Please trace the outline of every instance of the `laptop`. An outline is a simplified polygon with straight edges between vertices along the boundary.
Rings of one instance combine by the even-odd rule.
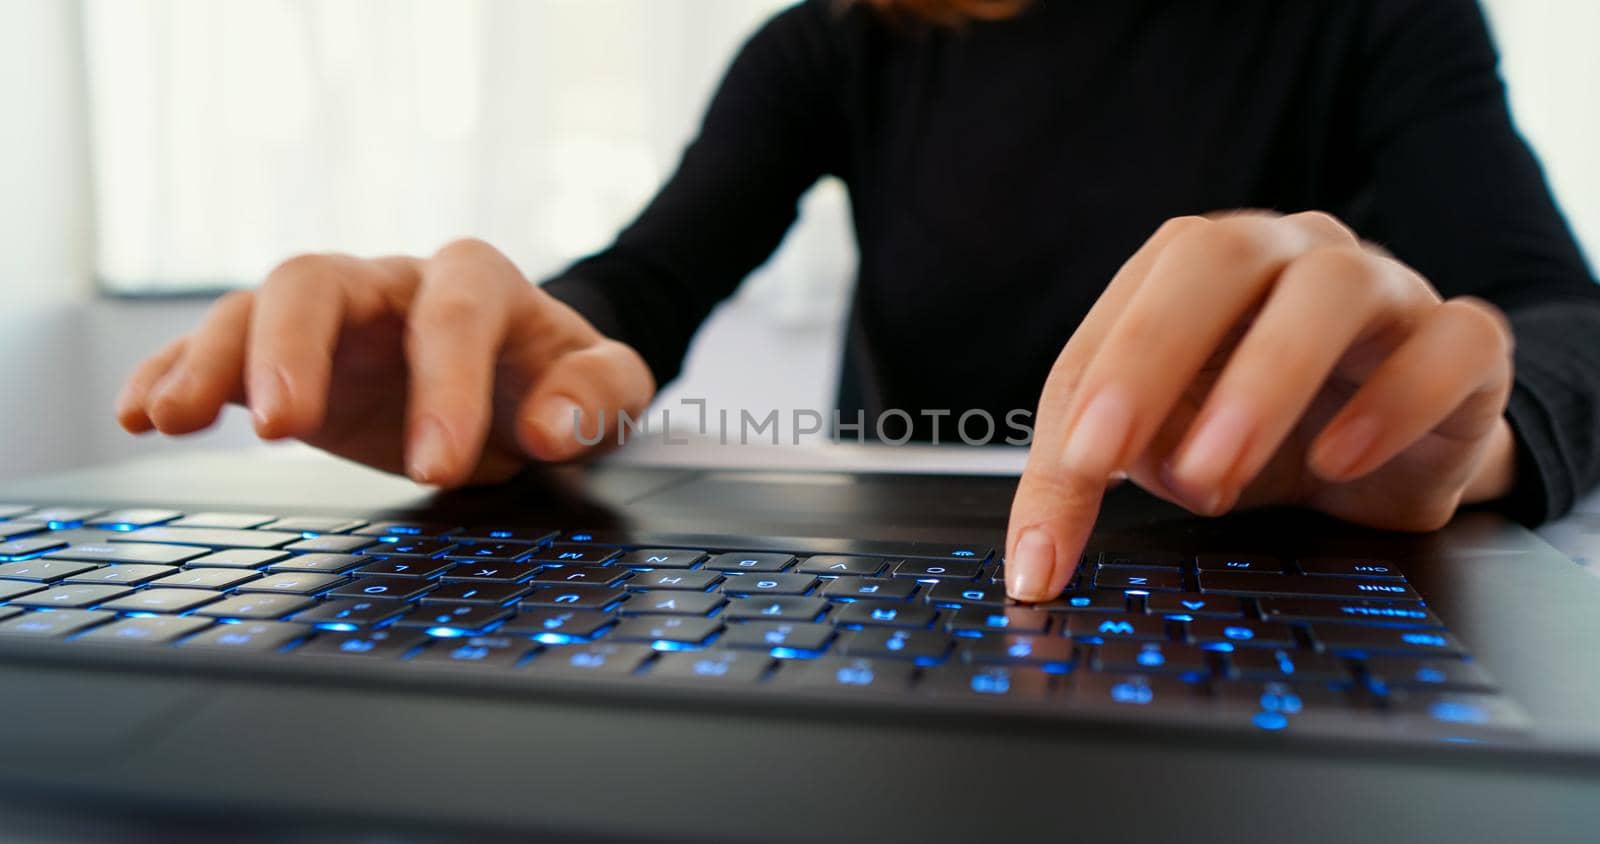
[[[808,468],[612,464],[531,471],[504,486],[430,495],[409,483],[324,457],[210,454],[166,455],[9,484],[0,494],[0,834],[15,840],[730,841],[1295,840],[1594,841],[1600,826],[1600,583],[1527,531],[1489,512],[1470,512],[1425,537],[1367,532],[1301,512],[1265,511],[1200,521],[1127,487],[1113,491],[1071,589],[1052,603],[1021,607],[1004,600],[1001,547],[1014,477],[1002,471],[938,473],[922,449],[882,449],[882,466],[813,461]]]

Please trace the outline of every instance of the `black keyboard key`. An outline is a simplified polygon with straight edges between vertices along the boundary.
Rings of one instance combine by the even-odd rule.
[[[1354,709],[1353,702],[1345,692],[1312,683],[1266,682],[1216,682],[1213,687],[1217,697],[1217,705],[1265,713],[1273,717],[1256,719],[1257,725],[1267,729],[1281,729],[1300,716],[1337,713],[1347,715]]]
[[[796,621],[809,622],[814,621],[829,609],[829,603],[822,598],[793,596],[763,596],[761,597],[737,598],[730,601],[724,612],[726,618],[763,621]]]
[[[408,662],[436,666],[469,667],[473,666],[506,669],[515,667],[541,648],[538,644],[517,637],[493,635],[480,635],[463,638],[437,639],[429,646],[417,652],[410,658]]]
[[[396,626],[427,630],[432,636],[464,636],[481,634],[494,625],[511,617],[512,610],[504,607],[484,605],[460,604],[456,605],[418,607],[396,622]]]
[[[713,593],[701,593],[674,591],[636,593],[620,608],[623,615],[672,615],[705,616],[722,605],[726,599],[721,595]]]
[[[621,554],[617,549],[598,546],[578,545],[567,543],[556,543],[539,550],[530,556],[527,560],[554,563],[569,566],[581,565],[588,568],[609,562]]]
[[[618,584],[633,574],[632,570],[620,567],[612,567],[588,565],[563,565],[542,570],[531,581],[536,584],[547,584],[565,587],[591,586],[596,587],[610,587]]]
[[[1113,613],[1120,614],[1128,611],[1128,600],[1123,594],[1109,591],[1103,591],[1086,594],[1065,594],[1051,601],[1033,605],[1038,609],[1053,613],[1058,612],[1083,613]]]
[[[1034,667],[1015,665],[950,664],[928,669],[920,685],[922,689],[934,695],[944,697],[978,697],[1021,700],[1044,700],[1052,693],[1052,676]]]
[[[0,602],[8,601],[19,596],[37,592],[45,588],[42,584],[19,581],[0,581]]]
[[[1110,566],[1101,566],[1094,576],[1094,586],[1103,589],[1119,589],[1152,592],[1160,591],[1181,592],[1184,588],[1182,573],[1175,570]]]
[[[365,558],[370,560],[354,573],[359,576],[373,576],[403,578],[431,578],[436,577],[453,568],[456,563],[452,560],[405,557],[376,556]]]
[[[376,545],[366,547],[362,553],[387,557],[409,557],[428,558],[439,557],[457,548],[454,542],[429,539],[402,538],[397,540],[386,540]]]
[[[334,574],[344,574],[369,561],[367,557],[351,554],[321,552],[295,555],[267,566],[266,571],[274,574],[289,572]]]
[[[49,611],[33,611],[10,618],[0,623],[0,636],[50,638],[69,635],[105,622],[113,620],[117,617],[114,613],[101,610],[68,609]]]
[[[459,532],[459,527],[440,522],[382,521],[369,524],[354,532],[359,535],[377,537],[385,536],[430,538],[448,536]]]
[[[327,593],[330,598],[376,599],[402,601],[412,601],[431,591],[436,585],[429,581],[408,578],[392,577],[364,577],[341,585]]]
[[[535,544],[542,544],[559,535],[558,531],[545,529],[509,526],[492,526],[480,525],[467,528],[452,536],[459,539],[490,540],[505,540]]]
[[[282,547],[286,550],[298,553],[330,553],[345,554],[357,552],[379,544],[376,540],[370,537],[345,535],[318,535],[310,538],[300,538],[295,541]]]
[[[1285,570],[1283,561],[1278,557],[1259,555],[1233,555],[1204,554],[1196,556],[1196,567],[1202,572],[1215,571],[1244,572],[1270,574],[1282,574]]]
[[[479,582],[457,582],[443,584],[420,599],[423,605],[476,604],[494,606],[504,605],[530,592],[527,586],[515,584]]]
[[[400,602],[370,599],[345,598],[328,600],[315,604],[309,609],[295,615],[291,620],[297,623],[318,625],[328,629],[343,630],[380,625],[399,617],[409,610],[409,605]]]
[[[659,569],[680,569],[689,568],[707,559],[708,555],[704,551],[675,549],[642,549],[625,553],[613,561],[613,565],[642,568]]]
[[[820,594],[824,597],[836,600],[855,600],[866,599],[889,600],[904,600],[913,596],[920,587],[916,580],[868,577],[848,576],[835,579],[826,583]]]
[[[841,635],[838,645],[838,652],[847,657],[866,657],[915,660],[926,662],[935,662],[943,659],[951,647],[950,637],[939,631],[869,628],[857,631],[847,631]]]
[[[808,558],[797,567],[797,572],[817,575],[871,577],[880,573],[886,565],[886,560],[877,557],[834,555],[819,555]]]
[[[607,638],[615,641],[662,642],[677,645],[700,645],[706,643],[709,638],[719,632],[722,626],[719,621],[703,618],[680,616],[640,616],[623,620]]]
[[[152,644],[165,644],[198,632],[214,624],[210,618],[191,616],[151,616],[149,617],[127,618],[91,629],[77,638],[83,641]]]
[[[1224,643],[1237,646],[1266,647],[1293,647],[1298,643],[1290,626],[1278,623],[1242,620],[1199,619],[1188,624],[1188,637],[1190,641],[1203,644],[1219,644]]]
[[[30,521],[6,521],[0,523],[0,542],[8,542],[15,539],[48,530],[46,523]]]
[[[123,531],[170,522],[182,516],[181,512],[172,510],[148,508],[130,508],[114,510],[97,516],[91,520],[94,526]]]
[[[1306,575],[1368,578],[1377,579],[1404,579],[1403,573],[1392,563],[1364,558],[1338,557],[1312,557],[1296,559],[1298,566]]]
[[[74,609],[88,608],[119,597],[133,591],[131,587],[115,585],[59,585],[46,590],[15,598],[10,602],[15,606],[39,608]]]
[[[1458,657],[1466,654],[1464,646],[1449,633],[1441,630],[1413,630],[1350,626],[1318,625],[1312,628],[1313,636],[1324,651],[1349,656],[1380,654],[1431,657]]]
[[[936,608],[917,603],[880,601],[858,601],[842,605],[834,617],[834,623],[841,626],[856,625],[880,627],[915,628],[924,628],[933,624],[940,614]]]
[[[1365,668],[1370,681],[1380,688],[1444,689],[1466,691],[1494,691],[1497,685],[1484,669],[1475,662],[1459,660],[1425,660],[1402,657],[1372,657],[1365,661]]]
[[[1264,619],[1283,622],[1329,622],[1403,628],[1444,628],[1443,624],[1427,607],[1411,604],[1390,604],[1372,601],[1338,601],[1295,599],[1264,599],[1258,602]]]
[[[1528,719],[1518,706],[1505,698],[1493,695],[1458,692],[1431,694],[1418,692],[1392,696],[1390,706],[1397,713],[1408,717],[1408,721],[1431,728],[1430,732],[1449,738],[1465,737],[1471,738],[1500,733],[1520,733],[1528,728]],[[1408,725],[1399,727],[1401,732],[1413,734]]]
[[[1189,709],[1205,704],[1196,687],[1173,675],[1121,674],[1106,673],[1079,673],[1068,686],[1070,699],[1074,705],[1111,709]]]
[[[827,657],[813,660],[788,660],[783,662],[774,682],[784,686],[814,689],[884,692],[902,692],[910,686],[915,670],[913,663],[901,660],[883,660],[866,658]]]
[[[6,503],[0,505],[0,519],[12,519],[33,512],[35,508],[29,505],[22,505]]]
[[[282,594],[243,594],[229,597],[221,601],[199,608],[194,614],[216,618],[261,621],[276,620],[313,605],[313,599],[298,595]]]
[[[621,589],[586,586],[569,587],[561,586],[539,586],[521,599],[520,606],[524,608],[589,609],[605,609],[624,599],[628,593]]]
[[[1191,555],[1173,552],[1152,551],[1146,552],[1120,551],[1101,551],[1098,556],[1099,565],[1157,568],[1182,568],[1192,559]]]
[[[1078,639],[1108,641],[1126,640],[1139,641],[1166,640],[1166,624],[1163,619],[1146,616],[1123,615],[1109,616],[1095,614],[1067,615],[1066,631],[1071,638]]]
[[[288,532],[304,535],[340,534],[362,526],[364,521],[331,517],[289,516],[272,522],[263,527],[270,530]]]
[[[605,641],[597,643],[572,645],[548,648],[529,664],[529,669],[537,672],[564,675],[609,677],[624,677],[633,674],[655,654],[648,645]]]
[[[136,543],[113,543],[109,544],[76,544],[48,555],[52,559],[67,559],[88,562],[117,563],[142,563],[174,565],[205,555],[205,550],[185,546]]]
[[[506,562],[518,560],[534,551],[538,546],[529,543],[492,541],[462,544],[449,551],[447,556],[457,560],[485,560]]]
[[[1179,593],[1153,593],[1146,598],[1146,608],[1149,613],[1168,617],[1201,618],[1225,618],[1238,619],[1244,616],[1243,603],[1237,598],[1226,596],[1217,596],[1183,592]]]
[[[188,648],[264,652],[277,651],[308,636],[310,632],[305,626],[273,621],[248,621],[240,623],[219,624],[179,643],[179,647]]]
[[[1232,676],[1244,680],[1289,682],[1319,684],[1350,683],[1352,674],[1345,662],[1329,654],[1284,648],[1274,649],[1237,649],[1228,658]]]
[[[1170,673],[1202,676],[1210,673],[1209,663],[1203,650],[1192,645],[1167,642],[1137,642],[1117,641],[1104,643],[1096,648],[1094,662],[1095,670],[1124,673]]]
[[[637,572],[625,582],[625,588],[641,590],[674,590],[702,592],[715,585],[723,579],[724,575],[718,572],[702,570],[688,571],[671,569]]]
[[[398,659],[431,641],[427,635],[416,631],[390,628],[372,631],[321,633],[305,645],[297,649],[295,653],[313,656],[360,656],[382,660]]]
[[[290,572],[273,574],[261,579],[249,582],[238,587],[239,592],[309,595],[319,594],[348,581],[344,578],[331,574]]]
[[[834,634],[834,629],[828,625],[803,622],[747,622],[730,626],[718,644],[722,647],[757,650],[785,649],[800,654],[813,654],[824,649]]]
[[[729,595],[739,596],[750,595],[804,595],[820,583],[816,575],[789,573],[787,574],[731,574],[721,583],[720,590]]]
[[[128,613],[141,612],[169,614],[184,613],[226,597],[220,592],[198,589],[145,588],[101,604],[102,609]]]
[[[561,636],[586,639],[594,635],[616,620],[613,615],[593,610],[547,609],[520,609],[515,617],[503,624],[497,630],[498,634],[534,637],[545,636]]]
[[[245,513],[208,511],[190,514],[167,523],[171,527],[218,528],[225,529],[249,529],[263,526],[275,519],[273,515]]]
[[[1374,598],[1388,600],[1419,601],[1421,597],[1405,583],[1398,581],[1381,581],[1350,578],[1269,575],[1225,572],[1202,572],[1199,579],[1201,592],[1209,594],[1257,595],[1276,597],[1307,597],[1337,599]]]
[[[24,580],[43,583],[52,583],[71,576],[99,568],[97,564],[61,560],[35,559],[0,565],[0,579]]]
[[[541,569],[538,564],[514,563],[475,562],[457,564],[444,573],[443,580],[457,582],[506,583],[523,583],[532,579]]]
[[[774,573],[781,572],[795,562],[793,555],[772,553],[725,553],[716,555],[706,562],[704,568],[716,571],[731,572]]]
[[[52,529],[61,530],[75,528],[96,517],[106,511],[96,508],[68,507],[51,507],[36,511],[30,515],[30,519],[46,522]]]
[[[1051,666],[1064,672],[1073,663],[1074,649],[1071,642],[1061,638],[1009,633],[988,635],[980,639],[960,641],[961,658],[966,662],[982,664],[1018,664]]]
[[[772,657],[763,654],[721,650],[690,653],[666,653],[655,661],[648,675],[651,680],[702,683],[754,683],[762,679],[772,664]]]
[[[958,633],[964,632],[1042,634],[1049,627],[1050,615],[1033,607],[1010,606],[1002,608],[967,607],[957,610],[947,621],[947,630]]]
[[[951,607],[972,606],[997,608],[1006,606],[1008,602],[1004,587],[997,584],[964,583],[949,581],[942,581],[928,588],[925,598],[929,603]]]
[[[260,574],[251,570],[246,570],[219,568],[201,568],[183,571],[161,578],[150,584],[154,587],[204,589],[220,591],[227,591],[243,583],[259,578]]]
[[[135,530],[110,539],[114,542],[128,542],[159,543],[219,548],[233,547],[266,549],[282,547],[302,538],[299,534],[268,530],[244,530],[155,526]]]
[[[104,584],[131,586],[143,585],[153,580],[177,573],[181,570],[173,566],[157,565],[127,564],[125,565],[111,565],[77,574],[64,579],[63,583]]]
[[[224,549],[190,560],[185,565],[190,568],[211,567],[257,569],[265,565],[278,562],[290,556],[287,552],[275,550],[255,549]]]
[[[52,536],[35,536],[0,543],[0,561],[15,560],[24,560],[35,557],[52,550],[66,547],[68,542]],[[6,568],[0,565],[0,569]]]
[[[911,578],[922,580],[972,580],[981,573],[983,563],[979,561],[959,560],[914,560],[908,559],[900,562],[894,566],[893,576]]]

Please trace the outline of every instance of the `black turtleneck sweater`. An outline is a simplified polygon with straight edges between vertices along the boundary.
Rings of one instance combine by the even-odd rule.
[[[1527,522],[1558,515],[1600,478],[1600,291],[1551,197],[1536,161],[1513,127],[1483,14],[1470,0],[1040,0],[1019,17],[952,30],[886,22],[864,8],[811,0],[775,16],[740,51],[673,177],[612,246],[548,281],[546,288],[643,354],[661,384],[676,376],[691,336],[713,308],[774,251],[795,218],[797,200],[820,176],[836,175],[848,186],[860,255],[842,402],[879,410],[983,409],[999,420],[1012,408],[1033,408],[1052,361],[1122,261],[1167,217],[1235,208],[1329,211],[1418,270],[1447,297],[1469,294],[1494,302],[1510,317],[1517,339],[1517,382],[1509,412],[1519,443],[1518,489],[1506,507]]]

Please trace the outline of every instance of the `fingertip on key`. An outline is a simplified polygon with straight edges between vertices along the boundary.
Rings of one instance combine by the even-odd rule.
[[[1015,600],[1029,602],[1038,602],[1050,599],[1049,591],[1055,568],[1055,542],[1042,527],[1030,527],[1023,532],[1005,564],[1008,595]]]

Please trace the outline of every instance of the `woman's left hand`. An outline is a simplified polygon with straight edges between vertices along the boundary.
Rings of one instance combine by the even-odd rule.
[[[1040,400],[1032,449],[1012,509],[1006,548],[1006,589],[1017,600],[1044,601],[1062,592],[1075,571],[1107,485],[1122,474],[1157,496],[1207,516],[1269,503],[1313,508],[1348,521],[1384,529],[1426,531],[1446,524],[1460,504],[1502,497],[1512,487],[1514,443],[1504,410],[1512,383],[1511,334],[1498,310],[1474,298],[1442,299],[1419,274],[1367,243],[1329,215],[1313,212],[1282,216],[1251,212],[1211,218],[1179,218],[1165,224],[1123,266],[1056,360]]]

